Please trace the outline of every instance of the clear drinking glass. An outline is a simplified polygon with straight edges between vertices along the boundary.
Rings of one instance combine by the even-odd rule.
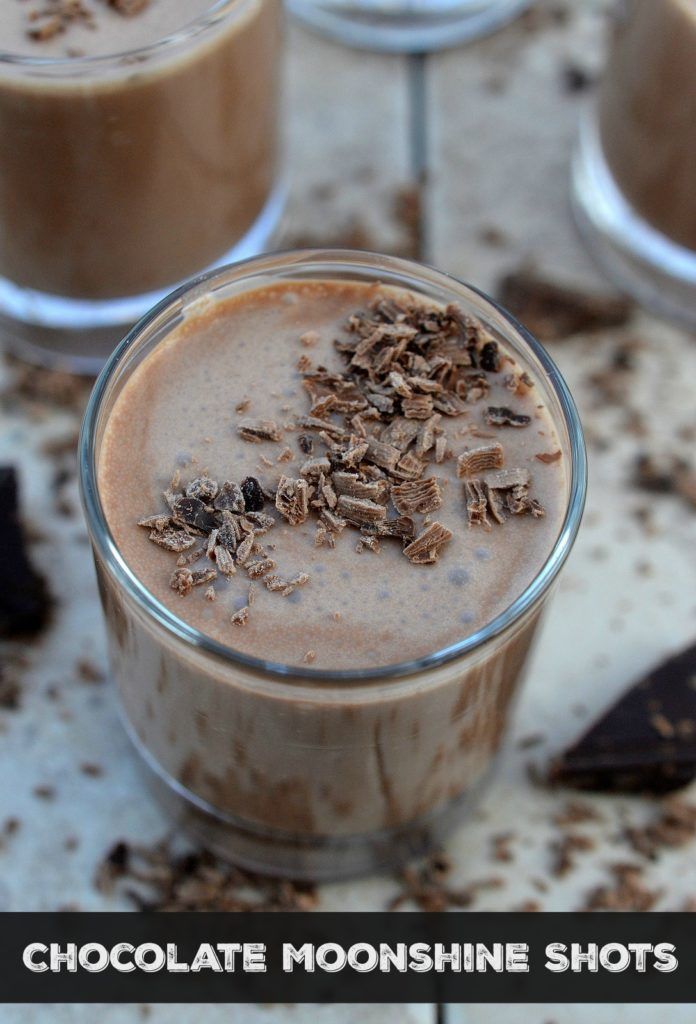
[[[696,0],[621,0],[615,9],[613,30],[597,103],[589,109],[583,121],[573,169],[574,202],[578,222],[593,254],[618,284],[644,304],[693,328],[696,324]]]
[[[287,0],[289,9],[306,24],[348,45],[391,52],[424,52],[454,46],[494,31],[529,6],[532,0]]]
[[[24,358],[80,372],[96,372],[128,328],[178,283],[211,266],[252,255],[263,250],[282,208],[283,190],[279,177],[278,110],[281,51],[281,0],[215,0],[203,16],[158,42],[124,53],[105,56],[54,57],[0,52],[0,330],[11,348]]]
[[[498,751],[546,596],[573,544],[582,514],[587,479],[581,426],[569,392],[548,354],[521,326],[482,293],[430,268],[396,258],[349,251],[299,251],[264,256],[202,276],[158,305],[131,332],[110,359],[97,382],[84,421],[80,445],[81,489],[106,619],[113,673],[118,686],[125,724],[160,797],[181,822],[224,856],[255,870],[303,878],[337,878],[394,865],[433,846],[459,820],[481,786]],[[565,518],[550,555],[533,581],[504,612],[473,635],[416,661],[360,671],[301,668],[263,661],[217,643],[180,619],[155,599],[124,561],[106,522],[96,479],[103,433],[115,400],[137,366],[165,340],[192,305],[208,298],[224,298],[276,282],[310,279],[378,282],[415,291],[441,303],[456,302],[512,350],[521,367],[534,376],[552,418],[567,467]]]

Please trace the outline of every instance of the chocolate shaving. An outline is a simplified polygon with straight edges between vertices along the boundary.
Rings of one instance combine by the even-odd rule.
[[[307,478],[314,478],[324,474],[328,474],[331,469],[331,464],[327,456],[308,459],[300,469],[300,475]]]
[[[171,515],[164,513],[145,517],[139,520],[137,525],[144,528],[158,532],[162,532],[171,526]]]
[[[209,583],[217,577],[217,571],[213,568],[203,570],[193,571],[187,568],[178,568],[172,575],[170,582],[171,588],[178,591],[180,595],[184,596],[190,592],[194,587]]]
[[[401,457],[401,453],[397,447],[369,438],[367,450],[365,456],[366,460],[379,467],[384,469],[389,472],[393,472],[398,464]]]
[[[210,504],[217,496],[219,488],[217,482],[208,477],[199,477],[188,484],[185,489],[185,495],[190,498],[196,498],[206,504]]]
[[[220,545],[215,548],[215,559],[218,569],[224,576],[229,577],[235,574],[236,570],[234,560],[227,548]]]
[[[259,511],[247,512],[244,518],[243,522],[248,522],[253,528],[253,532],[258,536],[264,534],[275,526],[275,519],[269,514]]]
[[[433,413],[433,398],[429,395],[415,395],[402,401],[402,409],[404,417],[408,419],[425,420],[429,419]]]
[[[149,539],[159,546],[171,552],[178,553],[187,550],[195,545],[196,538],[184,530],[178,529],[171,528],[163,530],[154,530],[149,534]]]
[[[363,481],[357,475],[345,472],[337,471],[332,475],[332,482],[337,495],[346,495],[351,497],[367,499],[384,505],[389,498],[390,490],[389,484],[385,480],[371,481]]]
[[[397,448],[404,453],[409,446],[417,437],[420,429],[419,424],[412,419],[407,419],[404,417],[398,417],[385,427],[380,436],[380,440],[387,445]]]
[[[517,413],[507,407],[489,407],[484,414],[485,421],[488,425],[499,427],[503,426],[524,427],[528,425],[531,421],[531,417],[527,415]]]
[[[487,516],[488,504],[487,498],[483,487],[480,480],[474,479],[470,481],[466,481],[464,485],[468,523],[469,527],[473,526],[480,525],[487,529],[491,526]]]
[[[498,469],[502,467],[504,462],[503,448],[499,442],[467,450],[458,457],[457,464],[457,473],[458,477],[473,476],[491,469]]]
[[[403,540],[411,540],[415,535],[415,523],[411,516],[405,515],[395,519],[385,520],[377,524],[376,528],[378,535],[385,537],[392,537],[399,538]]]
[[[506,490],[521,487],[525,488],[529,486],[530,482],[530,474],[528,470],[520,468],[502,470],[498,472],[489,474],[486,478],[486,483],[491,489],[500,490]]]
[[[296,588],[306,585],[310,580],[310,576],[306,573],[299,573],[290,580],[286,580],[276,575],[267,577],[264,582],[267,589],[272,592],[280,592],[281,596],[286,597],[293,593]]]
[[[301,524],[306,520],[309,510],[309,489],[306,479],[292,479],[282,475],[276,492],[275,505],[279,512],[294,526]]]
[[[393,473],[394,476],[402,480],[416,480],[421,477],[425,469],[425,463],[413,453],[407,452],[399,461]]]
[[[441,507],[442,499],[440,488],[438,482],[433,476],[424,480],[403,483],[392,487],[391,492],[391,498],[397,512],[404,514],[417,513],[425,515]]]
[[[245,441],[256,443],[267,441],[277,442],[281,440],[281,433],[276,423],[270,420],[246,418],[240,421],[237,426],[237,432]]]
[[[242,490],[237,483],[229,481],[225,481],[219,491],[213,502],[214,508],[220,511],[227,511],[238,514],[245,510],[245,498]]]
[[[277,568],[277,564],[272,558],[263,558],[256,561],[246,564],[245,568],[249,579],[257,579],[262,577]]]
[[[361,525],[377,523],[386,519],[386,510],[384,506],[368,499],[351,497],[347,495],[341,495],[338,500],[337,511],[347,521]]]
[[[251,532],[240,542],[236,550],[235,557],[237,565],[245,565],[253,550],[255,543],[255,536],[253,532]]]
[[[404,554],[413,564],[427,564],[437,562],[442,548],[452,539],[452,533],[440,523],[434,522],[404,548]]]

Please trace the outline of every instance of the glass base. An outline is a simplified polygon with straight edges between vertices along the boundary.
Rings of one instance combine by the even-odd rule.
[[[223,859],[255,873],[308,882],[331,882],[372,874],[394,872],[409,862],[435,851],[478,803],[497,759],[493,758],[483,775],[472,788],[433,812],[403,826],[363,834],[340,836],[310,836],[273,829],[223,813],[193,793],[164,771],[138,737],[121,709],[121,719],[137,755],[146,785],[169,818],[184,832]]]
[[[0,276],[0,336],[7,350],[24,361],[51,369],[86,375],[97,375],[114,348],[136,321],[182,282],[173,283],[171,287],[130,297],[105,300],[75,300],[23,288]],[[215,262],[214,267],[247,259],[264,251],[277,225],[285,203],[286,191],[285,182],[280,182],[274,189],[253,225],[234,247]]]
[[[572,187],[574,214],[579,229],[592,255],[617,285],[643,305],[660,315],[678,322],[692,329],[696,328],[696,253],[677,245],[641,218],[625,199],[611,173],[604,157],[595,114],[591,112],[582,122],[579,141],[573,164]]]
[[[530,5],[532,0],[401,0],[288,0],[288,8],[299,19],[312,28],[350,46],[386,52],[426,52],[455,46],[493,32]]]

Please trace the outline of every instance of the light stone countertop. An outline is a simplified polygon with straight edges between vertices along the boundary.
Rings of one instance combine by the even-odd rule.
[[[561,85],[562,68],[569,59],[591,71],[600,66],[604,1],[563,0],[571,16],[563,26],[550,17],[559,0],[540,0],[533,15],[472,46],[427,58],[386,57],[346,50],[293,26],[289,40],[287,127],[291,197],[278,244],[353,244],[413,253],[415,240],[393,208],[400,192],[427,166],[421,253],[430,262],[490,290],[500,274],[531,258],[547,273],[584,286],[603,286],[577,238],[569,214],[568,167],[578,113],[588,93],[568,94]],[[577,828],[595,842],[565,877],[551,877],[554,818],[569,798],[530,781],[528,763],[544,765],[634,679],[696,636],[696,512],[675,496],[652,498],[626,486],[636,452],[671,447],[676,429],[695,427],[696,345],[685,333],[642,312],[624,329],[561,341],[549,346],[576,398],[589,435],[590,487],[585,525],[549,609],[505,754],[479,808],[447,845],[454,864],[452,885],[498,875],[503,884],[478,895],[474,909],[514,909],[534,899],[543,910],[579,909],[592,889],[609,882],[609,864],[638,859],[620,838],[626,822],[644,823],[656,814],[654,803],[641,798],[590,797],[600,819]],[[105,668],[102,623],[85,534],[79,514],[50,520],[51,541],[34,549],[64,593],[52,629],[29,650],[18,710],[0,710],[0,821],[17,816],[22,826],[0,846],[0,910],[129,909],[127,901],[97,893],[93,884],[95,866],[117,839],[156,842],[167,824],[143,788],[118,719],[110,684],[87,684],[76,677],[75,662],[84,657]],[[0,404],[0,461],[21,465],[23,507],[34,524],[51,504],[51,463],[40,451],[46,440],[71,436],[77,424],[72,411],[5,401]],[[296,1021],[424,1024],[436,1021],[433,1007],[268,1007],[198,1007],[196,1016],[207,1023],[292,1024]],[[527,1007],[452,1008],[448,1024],[622,1024],[652,1024],[664,1018],[661,1008]],[[192,1019],[193,1007],[19,1007],[0,1010],[1,1024],[158,1021],[174,1024]],[[679,910],[696,892],[696,859],[688,844],[645,863],[645,885],[664,891],[655,907]],[[320,909],[380,909],[400,887],[390,878],[322,886]],[[629,374],[629,397],[614,405],[603,400],[590,376],[606,369],[618,344],[636,341],[637,368]],[[491,837],[512,831],[510,862],[492,861]],[[643,412],[645,437],[626,431],[627,407]],[[650,503],[653,527],[648,533],[634,513]],[[412,99],[424,85],[425,115],[421,121]],[[502,245],[486,242],[491,226],[504,234]],[[521,748],[520,741],[536,733],[544,737],[537,746]],[[33,790],[49,784],[55,798],[41,800]],[[80,765],[100,764],[103,775],[90,777]],[[77,509],[74,482],[64,492]],[[11,384],[14,369],[3,367],[4,381]],[[70,853],[63,847],[69,836],[78,841]]]

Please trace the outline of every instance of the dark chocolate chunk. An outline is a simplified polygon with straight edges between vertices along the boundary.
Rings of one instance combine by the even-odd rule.
[[[300,434],[297,439],[300,450],[306,455],[312,455],[314,448],[314,442],[311,436],[304,434]]]
[[[501,363],[500,359],[499,346],[495,341],[485,342],[481,349],[479,359],[481,369],[490,372],[499,372]]]
[[[19,517],[17,476],[13,467],[0,467],[0,519],[3,525],[0,534],[0,563],[3,567],[3,575],[6,585],[0,589],[0,636],[4,638],[36,635],[48,621],[52,603],[45,580],[35,571],[26,553],[25,539]]]
[[[555,762],[549,775],[552,782],[587,790],[619,792],[667,792],[686,785],[696,774],[696,643],[657,667],[622,696],[597,723]]]
[[[242,483],[241,490],[244,498],[245,508],[247,512],[257,512],[262,510],[265,502],[264,494],[258,480],[253,477],[246,477]]]
[[[208,510],[205,505],[200,499],[192,497],[182,497],[175,502],[172,509],[173,519],[179,524],[192,527],[207,534],[217,526],[215,518]]]

